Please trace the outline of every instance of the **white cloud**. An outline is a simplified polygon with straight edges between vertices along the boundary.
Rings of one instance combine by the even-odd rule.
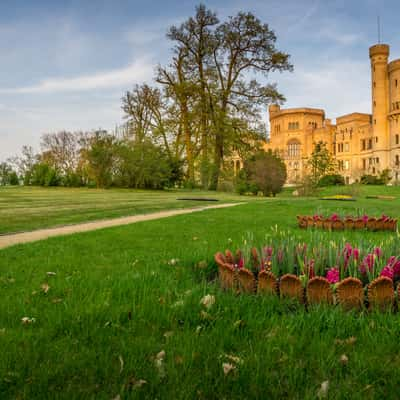
[[[119,69],[75,77],[69,78],[49,78],[41,81],[36,85],[7,89],[0,89],[0,93],[17,94],[24,94],[37,93],[35,94],[75,91],[83,91],[128,86],[134,83],[144,81],[152,78],[154,65],[145,58],[142,58],[133,62],[129,65]]]

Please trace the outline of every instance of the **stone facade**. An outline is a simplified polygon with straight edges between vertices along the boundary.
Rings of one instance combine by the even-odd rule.
[[[324,109],[302,108],[282,109],[277,105],[271,105],[269,109],[270,131],[269,139],[265,145],[265,150],[271,149],[278,152],[285,161],[288,173],[288,183],[296,183],[306,174],[306,164],[312,152],[315,142],[324,141],[338,162],[338,172],[344,176],[347,183],[352,183],[365,174],[377,175],[385,169],[390,169],[393,181],[400,181],[400,59],[388,63],[390,46],[383,44],[373,45],[369,50],[371,65],[371,88],[372,114],[352,113],[336,118],[336,125],[331,123],[331,119],[326,119]]]

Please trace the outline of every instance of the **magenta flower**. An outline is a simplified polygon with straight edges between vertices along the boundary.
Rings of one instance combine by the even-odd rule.
[[[369,218],[367,217],[369,216],[365,215],[362,217],[363,222],[366,223],[367,223]]]
[[[390,266],[386,265],[382,270],[380,274],[380,276],[384,276],[389,278],[392,279],[394,275],[393,270]]]
[[[242,258],[240,258],[237,265],[238,268],[241,269],[244,267],[244,259]]]
[[[339,219],[339,218],[338,214],[334,213],[336,214],[332,214],[331,219],[331,221],[338,221]]]
[[[359,249],[355,248],[353,250],[353,256],[354,260],[358,261],[360,252],[359,253]]]
[[[392,270],[393,268],[393,273],[394,277],[396,277],[400,276],[400,260],[398,261],[396,261],[393,265]]]
[[[378,247],[374,249],[374,253],[378,258],[379,259],[381,258],[382,254],[382,249]]]
[[[330,268],[327,272],[326,277],[328,281],[332,284],[339,282],[340,277],[338,268],[334,267],[335,268]]]
[[[266,257],[271,257],[273,253],[273,248],[272,246],[268,246],[264,248],[264,253]]]

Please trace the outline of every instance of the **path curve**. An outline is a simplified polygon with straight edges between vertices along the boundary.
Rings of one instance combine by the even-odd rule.
[[[56,236],[73,234],[75,233],[91,231],[105,228],[131,224],[139,222],[165,218],[185,214],[204,211],[206,210],[223,208],[236,206],[246,203],[230,203],[226,204],[222,204],[197,208],[193,208],[162,211],[154,213],[115,218],[111,219],[95,221],[60,227],[43,229],[32,231],[0,236],[0,249],[8,247],[13,245],[32,242],[45,239]]]

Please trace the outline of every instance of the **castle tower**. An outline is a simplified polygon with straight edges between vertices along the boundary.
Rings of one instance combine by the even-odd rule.
[[[392,171],[392,177],[397,183],[400,179],[400,59],[392,61],[388,64],[389,82],[389,125],[391,148],[390,160],[389,167]]]
[[[390,139],[388,125],[389,101],[389,90],[388,61],[390,49],[388,45],[384,44],[377,44],[369,48],[369,54],[371,62],[372,92],[372,118],[373,144],[372,148],[374,156],[374,161],[377,165],[377,171],[384,169],[390,161],[389,158]]]

